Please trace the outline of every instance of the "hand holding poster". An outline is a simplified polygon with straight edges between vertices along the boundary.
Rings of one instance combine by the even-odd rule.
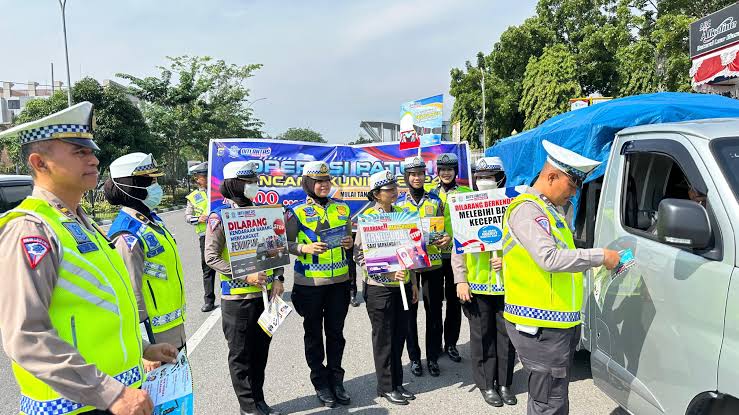
[[[430,262],[425,245],[420,217],[417,212],[393,212],[364,215],[360,216],[358,223],[362,238],[365,263],[369,274],[379,274],[411,269],[425,268],[430,266]]]
[[[450,205],[450,214],[453,231],[455,252],[459,254],[494,251],[502,249],[502,233],[503,218],[507,208],[515,197],[526,190],[527,186],[518,186],[509,188],[463,193],[458,193],[450,195],[447,200]]]
[[[223,209],[222,214],[232,272],[232,278],[244,279],[250,274],[268,270],[288,265],[290,261],[288,253],[283,210],[282,206],[257,206],[234,209]]]
[[[193,415],[193,385],[192,374],[185,347],[178,354],[176,363],[165,364],[155,370],[148,372],[142,386],[142,390],[148,392],[154,406],[153,415]]]

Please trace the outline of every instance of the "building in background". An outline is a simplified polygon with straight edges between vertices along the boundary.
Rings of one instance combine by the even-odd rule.
[[[739,97],[739,2],[734,4],[696,21],[690,25],[690,55],[692,63],[690,73],[692,86],[697,92],[727,94],[733,97]]]

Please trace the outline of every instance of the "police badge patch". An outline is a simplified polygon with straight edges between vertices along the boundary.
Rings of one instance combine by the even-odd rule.
[[[130,251],[132,251],[134,247],[138,240],[136,237],[130,234],[125,233],[121,235],[129,250]]]
[[[98,250],[98,246],[92,242],[87,234],[82,228],[79,223],[75,222],[62,222],[62,224],[71,234],[77,243],[77,248],[80,253],[86,253]]]
[[[535,221],[545,230],[548,235],[552,235],[551,234],[550,224],[548,218],[545,216],[540,216],[536,218],[535,217]]]
[[[48,253],[51,247],[48,241],[40,236],[32,236],[28,237],[21,238],[21,244],[23,248],[30,267],[33,271],[41,261]]]
[[[425,208],[425,214],[426,216],[430,216],[434,215],[436,210],[435,207],[435,206],[430,205],[426,205]]]
[[[143,240],[147,247],[147,257],[151,258],[160,254],[164,251],[164,247],[160,243],[155,235],[151,232],[147,232],[142,235]]]

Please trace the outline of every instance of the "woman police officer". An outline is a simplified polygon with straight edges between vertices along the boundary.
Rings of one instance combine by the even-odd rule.
[[[233,279],[226,243],[226,236],[221,217],[222,209],[254,206],[253,200],[258,191],[258,179],[256,163],[250,161],[229,163],[224,166],[222,182],[219,189],[225,200],[223,205],[210,213],[206,229],[205,252],[206,264],[217,272],[221,285],[221,305],[223,320],[223,329],[229,349],[229,370],[233,386],[238,399],[242,414],[281,414],[266,404],[263,390],[265,371],[271,338],[258,326],[258,320],[265,308],[262,298],[263,289],[271,291],[271,298],[279,296],[283,293],[283,267],[248,275],[246,279]]]

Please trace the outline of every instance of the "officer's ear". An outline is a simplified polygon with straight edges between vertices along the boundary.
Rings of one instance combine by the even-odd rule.
[[[29,170],[35,175],[36,172],[48,172],[48,160],[51,153],[48,143],[42,143],[37,143],[29,144],[23,147],[22,150],[23,155],[27,163]]]

